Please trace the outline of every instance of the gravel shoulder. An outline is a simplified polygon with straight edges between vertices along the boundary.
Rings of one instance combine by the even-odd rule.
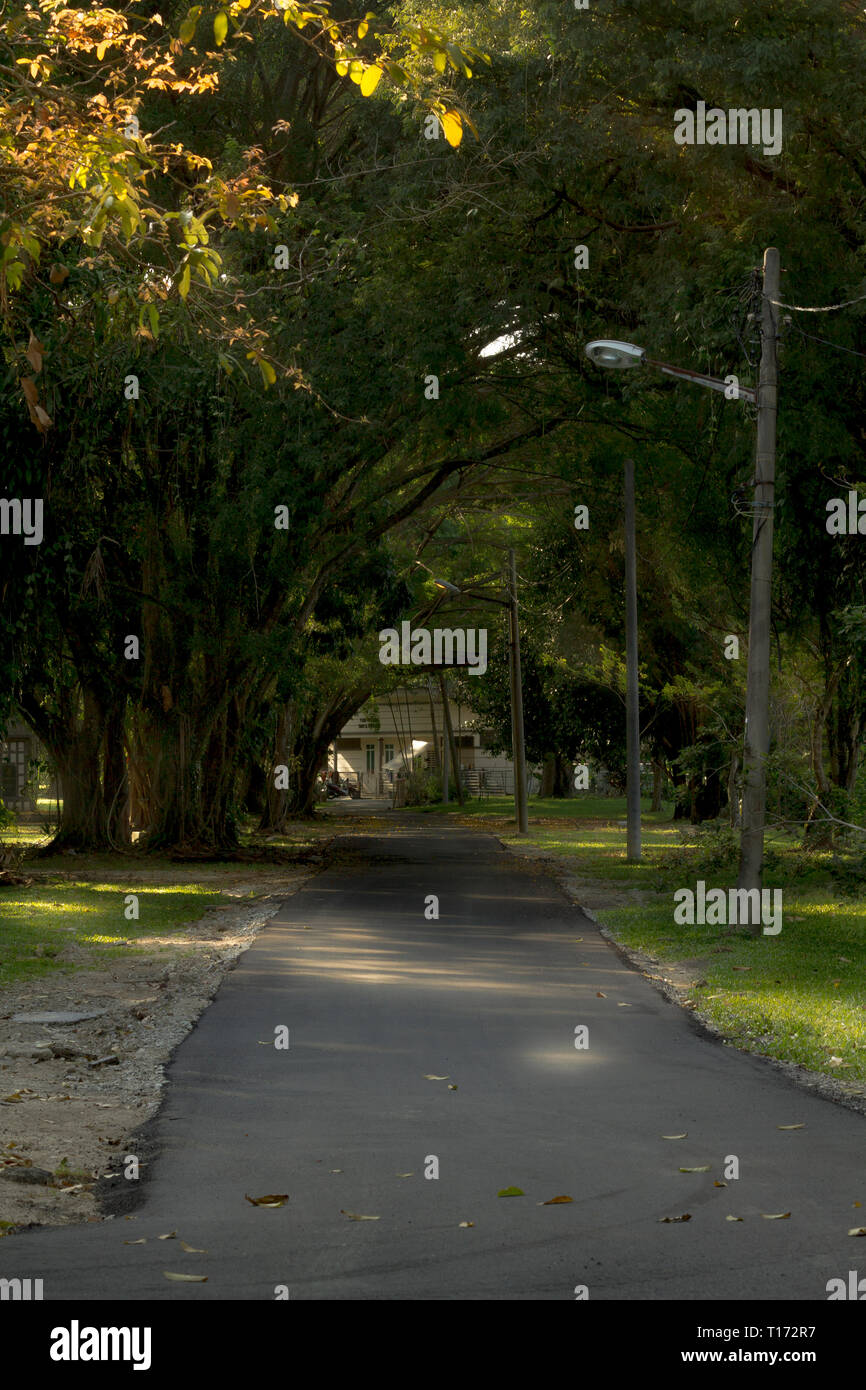
[[[213,908],[184,931],[129,948],[126,958],[113,957],[109,967],[93,967],[93,958],[73,947],[63,954],[63,963],[73,967],[0,992],[0,1237],[15,1228],[101,1221],[100,1192],[123,1167],[127,1137],[155,1114],[161,1102],[166,1062],[214,997],[223,978],[284,901],[318,872],[304,867],[245,882],[242,874],[227,874],[220,884],[226,905]],[[17,1016],[68,1014],[92,1015],[75,1021],[25,1021]]]

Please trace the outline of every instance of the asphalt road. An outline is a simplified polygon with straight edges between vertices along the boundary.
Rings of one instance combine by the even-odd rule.
[[[846,1233],[866,1219],[865,1121],[792,1085],[766,1064],[699,1036],[687,1016],[626,965],[553,884],[507,855],[492,836],[450,828],[410,829],[392,835],[352,837],[352,853],[288,901],[246,953],[172,1061],[165,1104],[153,1126],[154,1155],[134,1218],[9,1236],[0,1242],[0,1277],[43,1278],[45,1300],[273,1300],[282,1285],[292,1300],[570,1300],[586,1285],[590,1300],[826,1300],[827,1280],[846,1276],[864,1247]],[[253,1207],[244,1197],[287,1193],[290,1201],[280,1208]],[[740,1177],[718,1188],[729,1155],[738,1158]],[[163,1271],[207,1275],[207,1283],[170,1282]],[[425,919],[425,897],[438,895],[440,919]],[[272,1046],[279,1026],[290,1029],[287,1051]],[[579,1026],[589,1029],[587,1049],[574,1047]],[[208,1253],[184,1253],[180,1239]],[[497,1197],[512,1185],[524,1196]],[[540,1205],[561,1194],[573,1202]],[[689,1222],[661,1223],[688,1212]],[[352,1221],[343,1212],[380,1218]]]

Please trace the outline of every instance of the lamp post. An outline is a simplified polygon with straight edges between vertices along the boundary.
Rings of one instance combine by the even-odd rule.
[[[768,248],[764,254],[762,308],[762,350],[758,390],[737,386],[735,397],[756,404],[758,412],[751,575],[749,639],[744,750],[744,791],[738,888],[761,889],[766,801],[766,759],[769,751],[770,637],[778,362],[777,354],[780,265],[778,249]],[[597,366],[613,369],[627,369],[644,364],[672,376],[730,394],[730,382],[650,358],[642,347],[615,340],[596,340],[586,345],[586,353]],[[756,919],[748,923],[753,936],[761,932],[760,908]]]
[[[519,835],[528,834],[528,816],[525,747],[518,616],[516,565],[514,549],[508,549],[508,598],[504,599],[461,589],[448,581],[434,578],[434,585],[443,592],[505,607],[509,614],[509,660],[512,736],[514,759],[514,787],[515,817]],[[459,778],[459,768],[454,772]]]

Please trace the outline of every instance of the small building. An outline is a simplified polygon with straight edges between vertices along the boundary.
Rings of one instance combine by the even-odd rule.
[[[389,796],[396,778],[411,771],[440,772],[447,733],[439,687],[431,681],[429,686],[403,687],[373,698],[347,721],[329,752],[329,767],[336,765],[340,775],[358,786],[363,797]],[[513,763],[507,756],[490,753],[486,740],[493,737],[471,727],[478,722],[473,709],[449,696],[449,706],[463,784],[470,794],[513,794]]]
[[[37,787],[31,761],[43,756],[42,747],[32,730],[20,718],[12,717],[3,731],[0,743],[0,799],[8,810],[19,812],[35,812]]]

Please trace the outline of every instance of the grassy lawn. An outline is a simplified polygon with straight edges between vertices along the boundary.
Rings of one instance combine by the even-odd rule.
[[[530,799],[528,837],[516,836],[510,797],[473,802],[464,809],[429,808],[473,824],[486,817],[506,845],[532,845],[556,855],[569,873],[611,890],[612,905],[595,908],[595,913],[622,945],[640,950],[667,964],[687,962],[696,979],[688,995],[699,1014],[713,1022],[737,1046],[854,1083],[866,1082],[866,886],[842,898],[835,881],[846,863],[856,863],[863,850],[804,853],[794,836],[768,832],[764,887],[782,889],[782,929],[778,935],[753,937],[738,929],[674,923],[674,891],[704,881],[708,889],[737,886],[737,840],[729,833],[696,835],[694,827],[671,820],[671,807],[650,815],[648,798],[643,801],[641,863],[628,864],[625,851],[625,800],[579,797],[559,802]],[[622,903],[622,893],[638,889],[640,902]]]
[[[131,946],[148,944],[149,940],[180,932],[211,906],[225,901],[220,892],[201,882],[169,886],[137,885],[133,873],[129,883],[82,881],[48,877],[41,883],[3,889],[1,902],[3,923],[0,939],[0,987],[72,966],[56,958],[70,944],[86,950],[94,967],[103,966],[109,959],[128,952]],[[139,921],[125,919],[125,896],[135,892],[139,906]]]

